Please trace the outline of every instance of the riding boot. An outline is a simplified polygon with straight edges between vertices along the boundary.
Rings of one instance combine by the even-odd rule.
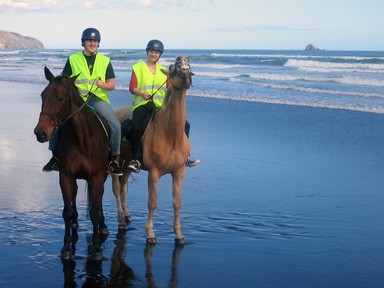
[[[52,152],[52,157],[47,164],[43,167],[42,171],[45,172],[59,171],[58,170],[58,159],[57,157],[58,153],[58,149],[56,147]]]
[[[140,171],[141,165],[143,165],[139,162],[142,161],[141,144],[141,139],[137,144],[136,142],[136,146],[132,146],[136,149],[132,149],[134,150],[133,157],[132,161],[129,163],[128,167],[132,172],[139,173]]]
[[[137,130],[137,129],[132,131],[131,138],[131,142],[133,153],[133,158],[131,162],[129,163],[128,167],[132,172],[139,173],[141,165],[140,161],[142,161],[141,143],[141,139],[143,135],[144,132],[141,130]]]
[[[201,162],[199,159],[196,159],[191,156],[193,155],[189,155],[187,160],[186,165],[188,167],[194,167]]]
[[[119,161],[120,163],[120,155],[113,155],[112,160],[109,164],[108,166],[107,173],[110,175],[122,176],[124,171],[123,170],[120,166]]]

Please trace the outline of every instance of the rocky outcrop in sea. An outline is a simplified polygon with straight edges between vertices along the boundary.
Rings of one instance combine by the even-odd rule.
[[[28,36],[24,36],[18,33],[0,30],[0,49],[44,49],[44,46],[42,42],[34,38]]]
[[[311,43],[309,43],[304,50],[318,51],[322,51],[325,49],[321,49],[317,47]]]

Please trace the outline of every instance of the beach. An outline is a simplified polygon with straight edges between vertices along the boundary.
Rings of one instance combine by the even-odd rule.
[[[182,228],[187,244],[181,248],[175,248],[172,227],[173,217],[171,179],[169,175],[162,177],[159,186],[159,201],[154,220],[155,229],[159,243],[155,246],[146,246],[144,225],[147,214],[147,175],[144,171],[130,178],[128,197],[130,210],[133,220],[125,234],[117,231],[116,207],[109,177],[106,182],[103,203],[106,222],[111,232],[103,245],[104,260],[96,263],[87,259],[87,250],[92,230],[90,221],[86,216],[85,182],[79,181],[78,205],[80,226],[76,257],[73,261],[61,261],[59,256],[64,234],[64,223],[61,216],[63,203],[58,182],[58,173],[43,173],[41,169],[51,156],[46,144],[37,143],[33,130],[37,122],[41,104],[40,94],[46,85],[0,81],[3,90],[0,118],[0,154],[2,161],[0,169],[0,252],[2,259],[0,266],[0,287],[178,287],[384,287],[384,281],[384,192],[384,114],[376,113],[198,97],[187,97],[187,118],[191,125],[190,139],[192,154],[202,162],[196,167],[188,169],[183,183],[181,217]],[[127,91],[118,90],[111,93],[111,104],[116,108],[130,103],[131,97]]]

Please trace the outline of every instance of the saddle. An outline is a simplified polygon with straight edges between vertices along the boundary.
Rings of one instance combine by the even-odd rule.
[[[121,129],[122,141],[126,141],[130,143],[131,139],[130,135],[133,129],[133,123],[132,119],[125,119],[121,124]],[[159,110],[161,108],[156,108],[153,103],[152,100],[145,105],[148,111],[150,112],[143,121],[143,128],[144,126],[143,133],[146,130],[150,122],[150,121],[154,119],[155,115]]]
[[[109,137],[111,130],[108,124],[105,119],[98,114],[97,114],[95,110],[92,106],[88,105],[87,105],[94,114],[95,114],[104,130],[108,141],[109,143]]]

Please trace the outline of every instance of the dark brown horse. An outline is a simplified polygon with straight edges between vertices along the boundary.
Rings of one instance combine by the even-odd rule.
[[[74,84],[76,76],[70,78],[63,76],[56,77],[45,67],[45,76],[49,83],[41,94],[42,104],[39,120],[34,130],[37,140],[42,143],[48,141],[55,129],[61,128],[58,156],[59,180],[64,203],[63,216],[65,227],[64,246],[61,251],[61,258],[68,259],[74,255],[70,244],[77,238],[78,214],[76,206],[77,184],[77,179],[83,179],[87,181],[88,187],[89,214],[93,225],[93,233],[91,254],[94,259],[101,259],[102,253],[100,248],[101,236],[109,233],[104,221],[102,202],[104,190],[104,183],[107,177],[106,168],[109,161],[109,147],[106,134],[97,116],[85,103],[80,96]]]
[[[180,218],[181,196],[181,188],[186,170],[185,164],[190,152],[190,146],[189,141],[184,131],[186,120],[186,91],[190,86],[192,82],[192,71],[189,63],[189,59],[186,55],[178,56],[173,66],[171,65],[170,70],[164,72],[169,74],[172,84],[168,89],[165,97],[163,106],[157,111],[150,123],[142,139],[143,155],[143,165],[148,172],[148,206],[149,212],[145,227],[147,234],[147,242],[153,244],[157,242],[153,227],[153,218],[155,209],[157,205],[158,182],[161,177],[166,174],[171,174],[172,180],[174,219],[173,227],[175,234],[175,240],[176,244],[184,244],[184,238],[181,229]],[[129,172],[126,172],[124,176],[113,176],[113,190],[118,204],[118,208],[121,207],[120,216],[130,220],[126,203],[121,203],[121,199],[125,198],[123,195],[127,193],[127,184]],[[126,153],[123,148],[122,154],[125,159],[129,161],[133,155],[128,152]],[[124,224],[124,218],[120,218],[119,223]],[[116,111],[117,115],[125,110],[121,109],[120,111]],[[129,156],[124,157],[124,153]]]

